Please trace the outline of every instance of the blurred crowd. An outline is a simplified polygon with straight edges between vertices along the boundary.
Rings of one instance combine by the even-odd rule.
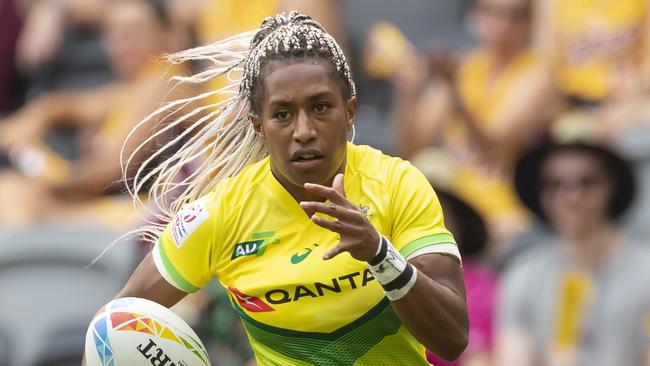
[[[339,41],[350,59],[359,94],[356,141],[409,160],[427,175],[444,207],[446,225],[454,232],[462,253],[471,325],[469,347],[457,362],[450,363],[428,354],[429,361],[439,366],[547,366],[650,365],[650,242],[650,104],[650,0],[407,0],[359,0],[0,0],[0,294],[4,289],[3,274],[17,265],[1,258],[20,238],[64,227],[73,238],[77,229],[92,227],[122,233],[138,226],[144,219],[136,215],[121,179],[130,179],[138,165],[122,174],[119,157],[134,153],[136,163],[182,131],[170,131],[165,141],[147,139],[152,131],[133,128],[150,113],[170,101],[206,91],[170,83],[169,76],[193,73],[202,65],[171,66],[163,61],[163,55],[256,28],[265,16],[294,8],[315,18]],[[178,304],[177,309],[202,336],[217,366],[254,364],[242,327],[231,308],[227,294],[216,284]],[[0,315],[0,364],[11,364],[63,365],[64,360],[42,360],[38,355],[6,356],[21,347],[9,337],[3,349],[3,329],[11,315]],[[145,244],[128,242],[136,248],[131,265],[149,249]],[[223,81],[218,79],[210,87],[215,90]],[[51,246],[39,235],[39,245]]]

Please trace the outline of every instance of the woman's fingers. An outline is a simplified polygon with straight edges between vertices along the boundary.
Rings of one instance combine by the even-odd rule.
[[[330,216],[340,220],[352,220],[354,212],[349,209],[335,204],[312,201],[304,201],[300,203],[301,208],[306,211],[309,216],[312,216],[316,213],[322,213]]]

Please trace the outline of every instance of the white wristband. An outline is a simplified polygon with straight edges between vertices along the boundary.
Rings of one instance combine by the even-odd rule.
[[[405,296],[410,290],[414,285],[417,279],[417,271],[418,270],[414,269],[413,274],[411,278],[407,284],[403,287],[390,291],[385,291],[387,298],[392,301],[398,300]]]
[[[379,248],[376,256],[368,262],[369,270],[377,281],[381,284],[390,300],[396,300],[404,296],[414,284],[417,277],[415,268],[410,264],[406,260],[393,246],[387,238],[381,236]]]
[[[387,238],[381,236],[379,248],[377,255],[372,260],[368,262],[370,271],[380,284],[386,285],[396,279],[405,269],[407,265],[406,259],[396,250]]]

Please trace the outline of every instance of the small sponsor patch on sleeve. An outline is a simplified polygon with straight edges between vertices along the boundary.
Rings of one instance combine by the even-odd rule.
[[[205,199],[200,199],[183,207],[181,211],[177,215],[172,225],[172,236],[176,247],[180,249],[189,236],[209,217],[209,213],[205,204]]]

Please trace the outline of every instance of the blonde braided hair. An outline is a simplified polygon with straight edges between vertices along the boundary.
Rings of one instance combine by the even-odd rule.
[[[172,79],[181,84],[201,85],[226,74],[229,84],[220,89],[172,102],[153,112],[136,126],[127,139],[137,130],[153,122],[160,127],[126,158],[123,147],[121,162],[125,182],[136,207],[145,209],[148,225],[130,233],[142,233],[146,241],[155,241],[165,227],[185,205],[212,191],[223,180],[237,174],[245,167],[264,158],[268,153],[263,140],[256,132],[250,120],[249,111],[256,112],[256,105],[261,87],[261,75],[265,64],[272,60],[318,57],[329,62],[338,76],[345,97],[349,98],[357,94],[346,59],[339,45],[317,22],[305,15],[292,11],[289,15],[281,14],[266,18],[258,30],[246,32],[218,42],[168,55],[168,60],[173,64],[197,61],[209,64],[208,68],[192,76],[177,76]],[[187,125],[180,134],[164,144],[139,165],[131,181],[126,178],[136,156],[153,143],[171,131]],[[196,103],[200,104],[181,116],[168,121],[172,115]],[[140,194],[149,184],[148,205],[140,198]],[[194,165],[193,171],[184,178],[182,171],[189,165]],[[217,95],[223,98],[217,103],[205,103],[208,99]],[[161,157],[171,152],[170,156],[157,165]]]

